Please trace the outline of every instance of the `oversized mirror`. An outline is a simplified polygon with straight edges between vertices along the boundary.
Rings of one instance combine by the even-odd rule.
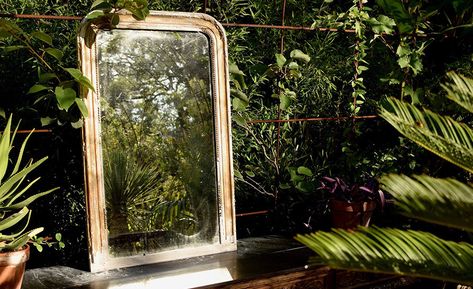
[[[84,137],[90,259],[92,271],[210,254],[236,249],[230,127],[226,42],[223,30],[215,20],[207,15],[197,14],[160,12],[151,14],[145,21],[137,21],[128,15],[120,15],[119,27],[109,30],[98,30],[95,44],[90,48],[80,39],[81,62],[82,70],[94,83],[95,91],[88,91],[86,97],[89,113],[84,126]]]

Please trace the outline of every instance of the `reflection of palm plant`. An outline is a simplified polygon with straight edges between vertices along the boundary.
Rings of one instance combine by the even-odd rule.
[[[106,154],[104,165],[104,172],[105,188],[107,207],[109,211],[109,228],[111,235],[116,234],[129,232],[129,225],[130,219],[139,205],[144,204],[154,196],[161,180],[161,176],[157,168],[146,165],[140,165],[124,152],[117,150],[112,150]]]
[[[17,159],[13,168],[8,173],[10,160],[9,155],[13,148],[13,142],[16,134],[16,130],[10,138],[11,122],[11,117],[10,117],[3,133],[0,138],[0,251],[13,251],[22,247],[32,238],[43,230],[43,228],[38,228],[25,232],[28,225],[31,214],[31,210],[26,207],[38,198],[58,189],[56,188],[43,192],[38,193],[25,199],[23,196],[31,187],[35,183],[40,179],[39,177],[27,184],[24,184],[29,173],[31,172],[44,162],[47,158],[47,156],[35,162],[31,160],[22,168],[20,167],[25,147],[30,135],[25,139],[18,153]],[[16,225],[26,217],[28,218],[26,224],[22,229],[11,233],[12,227]]]
[[[473,244],[444,240],[432,234],[420,231],[380,228],[361,228],[356,232],[352,232],[336,229],[331,232],[318,232],[308,235],[295,237],[315,251],[324,262],[336,268],[403,274],[473,284]],[[392,194],[401,212],[407,216],[467,231],[473,233],[473,186],[451,179],[438,179],[423,175],[411,177],[400,175],[387,175],[380,180],[384,188]],[[388,99],[389,108],[381,108],[381,116],[401,133],[425,148],[473,174],[473,130],[469,126],[457,122],[451,118],[442,116],[427,110],[421,111],[414,106],[395,99]],[[442,86],[448,91],[448,97],[473,114],[473,80],[452,73],[449,76],[455,83]]]

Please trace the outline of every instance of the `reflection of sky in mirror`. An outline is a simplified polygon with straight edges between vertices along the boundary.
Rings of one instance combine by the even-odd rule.
[[[182,82],[179,76],[181,71],[194,69],[188,63],[190,57],[198,57],[205,60],[201,71],[193,71],[207,82],[207,94],[210,98],[209,69],[208,65],[209,53],[208,39],[204,34],[184,32],[159,32],[142,30],[138,31],[125,30],[100,31],[97,40],[97,46],[106,48],[100,50],[99,58],[102,66],[106,65],[107,77],[113,79],[125,73],[133,74],[134,67],[141,65],[145,62],[159,64],[163,64],[164,69],[156,69],[150,68],[151,75],[140,75],[140,88],[128,92],[127,102],[136,107],[130,110],[133,119],[139,122],[143,116],[138,107],[142,106],[144,101],[157,107],[163,113],[159,116],[166,120],[166,125],[170,131],[176,129],[175,125],[179,118],[178,109],[168,100],[176,94],[183,94],[190,89],[192,78]],[[185,55],[172,54],[158,55],[162,50],[192,52]],[[122,108],[114,107],[118,113],[123,113]],[[141,97],[144,93],[148,93],[146,101]],[[167,57],[172,57],[172,65],[169,64]],[[196,120],[191,116],[187,116],[190,122]],[[150,49],[143,49],[143,45],[148,45]],[[143,60],[137,62],[137,55]],[[103,95],[110,95],[105,90]],[[159,89],[156,88],[159,83]]]

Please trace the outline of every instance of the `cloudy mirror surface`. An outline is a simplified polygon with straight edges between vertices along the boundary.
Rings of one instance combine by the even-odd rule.
[[[196,32],[179,32],[132,30],[99,31],[97,39],[100,100],[100,112],[107,228],[110,256],[115,257],[140,255],[187,247],[219,243],[214,133],[210,67],[209,40],[204,34]]]

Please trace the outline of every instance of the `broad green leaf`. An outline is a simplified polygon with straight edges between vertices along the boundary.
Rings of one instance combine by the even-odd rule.
[[[279,106],[281,110],[285,110],[290,107],[291,103],[291,98],[289,97],[285,94],[281,94],[279,98],[280,99],[280,103]]]
[[[248,97],[243,91],[236,89],[232,89],[234,88],[230,89],[231,95],[232,97],[236,97],[247,103],[249,102],[249,98]]]
[[[107,1],[109,0],[97,0],[95,1],[94,1],[90,8],[90,10],[104,9],[111,8],[111,4]]]
[[[309,63],[310,61],[310,56],[302,52],[301,50],[296,49],[291,51],[290,56],[293,60],[294,59],[301,61],[305,63]]]
[[[52,37],[49,35],[41,31],[34,31],[36,32],[32,32],[30,35],[37,39],[38,39],[51,46],[52,46]]]
[[[385,12],[393,17],[399,30],[400,34],[409,34],[413,32],[415,28],[414,23],[415,21],[413,16],[409,14],[409,13],[405,7],[402,0],[376,0],[376,3],[381,7],[382,7]]]
[[[57,119],[53,118],[47,117],[42,117],[41,119],[40,117],[41,124],[42,126],[46,126],[52,123]]]
[[[32,86],[27,93],[27,94],[31,94],[46,90],[48,90],[50,87],[45,86],[40,84],[36,84]]]
[[[244,72],[240,70],[238,66],[234,63],[230,63],[229,66],[229,72],[230,74],[234,74],[238,75],[245,76]]]
[[[56,60],[61,61],[61,60],[64,55],[64,54],[61,50],[54,48],[47,48],[43,50],[45,51],[45,52],[55,58]]]
[[[85,16],[86,21],[87,20],[92,20],[96,19],[105,15],[105,12],[102,10],[94,10],[90,12]]]
[[[81,112],[82,116],[86,118],[87,116],[88,118],[88,110],[86,105],[82,99],[81,98],[77,98],[76,97],[75,102]]]
[[[245,127],[247,126],[246,120],[240,115],[239,114],[235,114],[233,115],[232,116],[232,120],[240,126]]]
[[[249,104],[246,102],[238,98],[233,98],[232,102],[232,106],[235,111],[244,111]]]
[[[60,233],[56,233],[55,236],[55,240],[59,242],[59,240],[60,242],[62,238],[62,234]]]
[[[76,97],[76,93],[74,89],[70,88],[65,88],[58,86],[55,90],[55,95],[60,108],[66,110],[66,111],[74,104]]]
[[[88,78],[82,74],[82,73],[79,69],[73,68],[64,68],[64,70],[68,72],[78,83],[87,88],[93,90],[91,91],[95,91],[95,89],[94,87]]]
[[[297,173],[302,174],[300,175],[305,175],[310,177],[314,175],[313,174],[312,171],[308,168],[304,166],[299,166],[297,169]]]
[[[287,61],[285,57],[281,54],[275,54],[276,62],[277,66],[280,68],[282,68],[286,62]]]

